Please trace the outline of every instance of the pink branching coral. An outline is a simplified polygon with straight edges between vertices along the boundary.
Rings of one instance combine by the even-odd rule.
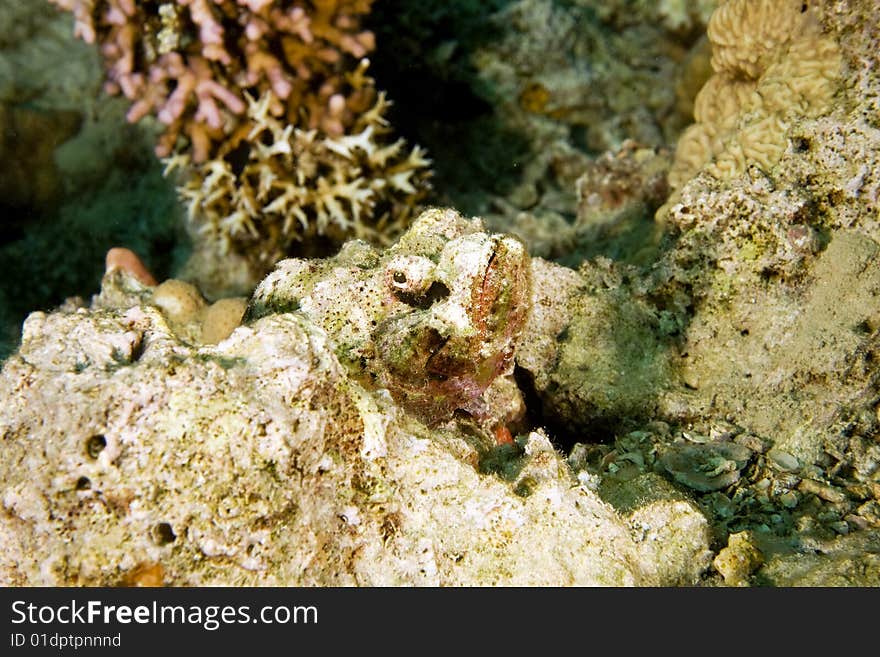
[[[272,90],[272,114],[304,128],[317,128],[331,136],[339,136],[373,101],[373,89],[353,93],[344,76],[350,66],[344,60],[348,56],[360,59],[376,46],[373,33],[360,29],[360,19],[369,12],[373,0],[313,0],[309,2],[275,0],[49,0],[74,14],[76,35],[90,43],[98,43],[107,65],[107,92],[124,94],[133,103],[128,116],[132,122],[152,113],[167,127],[156,149],[159,156],[171,155],[181,134],[190,139],[194,161],[205,162],[246,112],[245,90],[258,97]]]

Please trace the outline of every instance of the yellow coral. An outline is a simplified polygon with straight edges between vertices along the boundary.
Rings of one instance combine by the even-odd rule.
[[[177,337],[192,343],[216,344],[229,336],[240,323],[247,305],[247,299],[243,297],[233,297],[220,299],[209,306],[196,286],[186,281],[175,279],[168,279],[154,288],[149,302],[159,308]]]
[[[710,78],[697,95],[694,104],[694,117],[699,124],[703,124],[708,133],[714,135],[732,130],[740,114],[747,108],[756,104],[754,95],[754,85],[748,82],[716,75]]]
[[[811,11],[803,9],[809,4],[796,0],[730,0],[717,8],[711,17],[707,29],[708,35],[713,47],[712,65],[715,71],[733,77],[742,76],[756,80],[766,68],[769,62],[777,58],[779,50],[793,38],[805,31],[811,17]]]
[[[168,279],[156,287],[152,295],[152,304],[160,308],[169,321],[176,324],[185,324],[194,320],[202,310],[205,305],[205,301],[195,286],[187,282],[175,279]]]
[[[675,161],[668,176],[674,195],[658,213],[661,217],[677,198],[675,193],[701,169],[722,180],[740,175],[751,163],[770,170],[778,161],[786,148],[786,131],[796,117],[816,117],[828,111],[837,88],[841,62],[839,47],[834,39],[822,34],[814,3],[786,0],[728,0],[714,12],[708,26],[708,34],[712,47],[712,65],[715,72],[698,94],[694,106],[695,124],[686,129],[679,140]]]
[[[218,300],[203,310],[201,314],[201,341],[205,344],[216,344],[229,336],[235,328],[239,326],[246,309],[247,301],[244,297],[232,297]]]

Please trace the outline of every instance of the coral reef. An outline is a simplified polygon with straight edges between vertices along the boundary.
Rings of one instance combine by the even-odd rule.
[[[335,355],[345,352],[344,330],[332,336],[308,319],[309,302],[252,319],[214,346],[187,343],[171,329],[169,304],[163,312],[154,305],[157,293],[119,267],[109,270],[91,306],[33,313],[25,324],[21,349],[4,363],[0,384],[3,399],[0,532],[5,548],[0,556],[0,579],[5,584],[114,584],[147,581],[169,585],[464,585],[670,585],[693,584],[710,563],[708,524],[691,501],[648,495],[621,513],[600,500],[589,479],[578,482],[542,431],[524,434],[517,445],[522,452],[509,478],[479,470],[486,453],[473,438],[453,425],[430,429],[394,405],[389,395],[364,389]],[[407,235],[423,248],[482,251],[489,236],[478,232],[444,236],[435,213],[427,216],[435,232],[418,231]],[[422,270],[413,254],[398,253],[391,259],[411,274]],[[356,242],[349,249],[375,261],[379,254]],[[345,273],[341,257],[327,272]],[[466,232],[478,226],[459,219]],[[404,285],[389,269],[391,284]]]
[[[456,207],[460,211],[481,216],[494,231],[512,231],[524,238],[532,255],[555,258],[570,251],[570,245],[552,244],[552,237],[574,221],[578,203],[573,185],[596,155],[608,151],[616,154],[628,140],[656,150],[674,143],[681,129],[690,122],[693,97],[708,77],[709,57],[696,43],[708,17],[711,2],[623,2],[524,0],[426,2],[413,5],[402,0],[388,0],[375,6],[379,17],[373,24],[383,45],[374,58],[375,71],[405,109],[394,116],[395,125],[407,125],[407,133],[428,147],[434,159],[434,203]]]
[[[749,530],[765,560],[748,578],[750,582],[777,583],[853,580],[837,569],[864,567],[865,581],[876,580],[876,562],[834,546],[837,537],[859,536],[868,546],[876,541],[880,453],[878,449],[877,294],[880,285],[874,264],[880,247],[877,168],[880,143],[876,117],[877,75],[865,75],[864,65],[878,40],[871,2],[773,4],[790,22],[760,17],[769,5],[757,1],[746,6],[732,0],[719,8],[709,36],[716,41],[745,29],[741,44],[756,42],[752,54],[722,49],[715,66],[738,66],[738,83],[750,88],[747,98],[755,99],[755,88],[774,78],[792,83],[766,89],[765,102],[785,103],[763,163],[755,159],[721,172],[712,167],[744,144],[740,137],[760,111],[736,115],[724,151],[684,182],[663,210],[670,248],[654,265],[646,282],[650,298],[666,311],[678,334],[671,364],[681,381],[661,395],[656,416],[665,422],[615,439],[614,448],[594,458],[614,458],[615,471],[663,469],[694,490],[706,484],[706,476],[737,478],[731,486],[697,495],[716,529],[718,545],[727,545],[728,535]],[[819,551],[834,556],[813,573],[792,574],[793,554]],[[713,458],[717,440],[733,441],[753,451],[749,459]],[[715,85],[736,80],[721,71],[701,93],[696,106],[726,98]],[[661,456],[676,440],[689,443],[674,462]],[[812,43],[810,54],[787,55],[806,47],[801,41]],[[787,72],[782,78],[764,77],[774,70]],[[804,76],[787,75],[803,64]],[[677,159],[689,148],[680,144]],[[609,473],[607,462],[596,470]]]
[[[188,207],[189,225],[199,253],[185,272],[212,296],[252,287],[295,242],[321,235],[337,243],[351,236],[391,241],[409,219],[415,203],[427,190],[427,161],[418,147],[406,154],[403,141],[388,140],[389,128],[383,113],[388,103],[365,72],[375,39],[372,33],[359,27],[373,0],[326,0],[311,3],[240,0],[180,0],[164,3],[136,3],[131,0],[53,0],[58,6],[73,13],[77,36],[100,47],[107,71],[106,91],[130,99],[129,122],[152,116],[163,126],[155,152],[166,160],[166,173],[181,169],[180,194]],[[220,262],[231,249],[243,256],[248,270],[223,279]]]
[[[711,117],[721,81],[746,85],[750,98],[778,106],[780,119],[763,162],[755,159],[714,174],[713,163],[726,161],[725,151],[686,174],[662,211],[664,236],[658,249],[638,269],[596,258],[573,272],[534,263],[535,290],[552,290],[536,305],[517,356],[531,414],[561,443],[574,441],[569,460],[584,478],[597,477],[603,498],[615,504],[613,491],[636,488],[641,478],[660,476],[688,494],[710,516],[717,558],[710,580],[721,585],[876,582],[880,461],[878,446],[878,288],[876,261],[880,239],[878,168],[878,77],[869,60],[879,40],[871,3],[807,3],[805,11],[779,2],[772,11],[790,11],[791,22],[755,18],[770,6],[757,2],[735,20],[737,2],[720,7],[711,37],[721,42],[727,30],[745,30],[736,41],[757,44],[755,54],[724,52],[716,65],[739,65],[737,74],[717,73],[697,100],[699,118]],[[623,149],[618,163],[611,154],[585,168],[581,184],[582,219],[612,226],[616,207],[640,213],[650,187],[639,180],[642,170]],[[571,233],[558,224],[536,234],[559,253],[572,248]],[[736,114],[724,148],[741,149],[740,132],[757,114]],[[612,320],[589,314],[606,303]],[[797,557],[821,552],[799,568]],[[750,547],[735,537],[749,531]],[[808,41],[814,51],[798,55]]]
[[[361,90],[364,104],[334,128],[290,118],[266,68],[238,114],[214,96],[225,125],[202,162],[185,148],[199,105],[190,98],[167,167],[184,169],[181,188],[203,239],[193,257],[218,294],[174,278],[158,284],[131,251],[110,251],[100,293],[27,318],[21,346],[0,372],[2,455],[0,459],[0,582],[18,584],[400,584],[873,585],[880,580],[880,278],[880,73],[876,64],[880,36],[874,0],[794,2],[757,0],[632,2],[515,0],[493,3],[492,38],[431,45],[432,66],[469,60],[498,124],[529,142],[511,164],[519,184],[489,191],[493,211],[481,221],[444,208],[428,210],[387,250],[370,243],[394,235],[424,182],[423,155],[390,141],[386,100],[351,57],[319,69],[342,80],[346,104]],[[235,17],[254,16],[276,2],[169,2],[142,42],[181,49],[212,42],[210,12],[223,6],[226,52],[247,47]],[[250,297],[227,297],[233,279],[248,293],[255,277],[300,238],[312,244],[358,235],[331,258],[282,260]],[[97,42],[125,23],[126,1],[65,4],[119,8],[117,17],[89,13]],[[676,138],[691,105],[696,115],[673,159],[664,146]],[[362,35],[368,2],[345,32]],[[22,9],[18,39],[36,25]],[[476,4],[457,0],[438,14],[462,7],[479,14]],[[489,151],[479,165],[505,175]],[[378,220],[341,225],[376,211]],[[173,31],[196,41],[166,41]]]
[[[52,308],[69,296],[91,294],[100,282],[103,256],[114,244],[124,244],[139,251],[156,271],[166,276],[174,260],[180,214],[176,209],[173,186],[161,177],[161,168],[152,151],[155,138],[148,126],[130,124],[125,120],[126,100],[103,95],[100,56],[93,48],[72,36],[72,16],[58,11],[45,0],[0,0],[0,114],[4,115],[2,128],[3,156],[0,160],[0,212],[4,229],[0,243],[0,256],[7,267],[0,290],[0,358],[10,354],[20,338],[22,319],[36,308]]]
[[[541,223],[551,232],[565,220],[571,224],[578,208],[573,185],[596,153],[619,151],[626,140],[633,140],[650,149],[673,143],[689,119],[675,88],[683,77],[700,79],[699,68],[686,60],[690,46],[697,38],[705,7],[684,8],[679,14],[692,27],[680,29],[677,19],[666,25],[660,15],[676,3],[636,3],[651,17],[640,21],[631,4],[592,2],[558,3],[547,0],[517,0],[492,16],[492,23],[503,28],[502,38],[484,45],[471,57],[483,87],[482,94],[494,105],[497,122],[528,140],[528,153],[518,158],[517,183],[480,211],[495,230],[514,222],[523,211],[534,218],[524,218],[539,231],[536,242],[540,242]],[[531,240],[526,241],[533,252],[544,255]]]

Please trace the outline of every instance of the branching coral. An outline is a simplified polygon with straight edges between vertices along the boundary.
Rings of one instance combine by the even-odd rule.
[[[193,227],[221,245],[224,250],[234,249],[250,257],[255,270],[265,270],[282,257],[291,242],[319,234],[340,240],[348,235],[381,243],[395,237],[408,222],[410,212],[424,191],[428,161],[418,146],[407,153],[402,139],[383,146],[382,139],[389,129],[383,114],[389,103],[381,92],[372,108],[358,117],[351,131],[337,137],[321,136],[318,130],[302,130],[270,116],[271,95],[265,94],[259,99],[248,98],[247,131],[228,144],[237,157],[217,158],[191,166],[186,154],[166,159],[166,170],[180,166],[189,173],[179,189]]]
[[[152,114],[164,127],[155,152],[166,159],[166,172],[181,169],[180,195],[187,204],[188,216],[201,253],[214,252],[221,260],[232,250],[249,261],[253,283],[296,241],[322,234],[337,242],[353,236],[380,242],[392,240],[427,190],[427,161],[420,149],[406,150],[403,140],[393,141],[384,113],[389,103],[366,74],[368,53],[375,47],[373,34],[359,25],[374,0],[50,0],[74,14],[76,35],[100,46],[107,68],[107,92],[124,94],[132,103],[127,118],[133,122]],[[212,272],[225,269],[211,264]]]
[[[836,40],[823,34],[814,3],[786,0],[728,0],[714,12],[708,26],[708,35],[712,45],[712,65],[715,72],[696,97],[694,111],[696,123],[687,129],[679,140],[675,163],[669,175],[670,186],[677,190],[702,168],[718,179],[728,179],[742,173],[750,163],[768,170],[778,161],[786,146],[785,132],[797,116],[816,117],[828,111],[837,88],[841,62]]]
[[[372,101],[370,88],[353,93],[345,79],[345,55],[361,58],[375,47],[372,33],[359,27],[360,18],[368,13],[373,0],[315,0],[310,3],[280,0],[50,0],[75,15],[75,34],[90,43],[98,43],[107,65],[107,92],[123,94],[133,102],[128,116],[132,122],[152,113],[166,128],[156,150],[160,156],[169,156],[181,135],[190,139],[195,162],[206,161],[247,111],[243,89],[259,96],[269,90],[273,91],[272,114],[304,127],[319,128],[331,135],[339,135]]]

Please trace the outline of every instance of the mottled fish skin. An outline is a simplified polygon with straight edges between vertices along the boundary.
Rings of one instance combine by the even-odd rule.
[[[479,219],[467,219],[452,210],[430,209],[421,215],[395,245],[383,253],[362,242],[349,242],[336,257],[321,261],[293,259],[282,261],[255,291],[249,306],[247,320],[278,312],[301,312],[324,329],[333,342],[337,356],[361,379],[388,390],[398,403],[425,422],[435,423],[450,419],[456,410],[464,410],[483,422],[493,416],[482,395],[498,377],[512,372],[515,347],[529,314],[531,295],[531,262],[525,247],[515,236],[486,233]]]

